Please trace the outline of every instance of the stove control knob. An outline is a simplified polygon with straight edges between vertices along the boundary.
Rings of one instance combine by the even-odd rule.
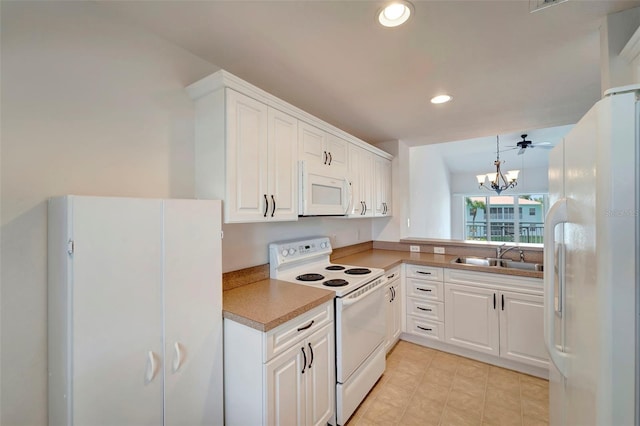
[[[288,254],[291,255],[293,255],[296,251],[296,250],[292,248],[288,250]]]
[[[322,250],[323,249],[327,247],[327,244],[324,242],[322,242],[320,246],[321,246]]]
[[[283,249],[281,253],[283,257],[286,257],[289,253],[287,249]]]

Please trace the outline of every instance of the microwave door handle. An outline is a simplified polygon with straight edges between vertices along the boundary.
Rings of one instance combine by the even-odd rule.
[[[351,183],[346,176],[344,179],[346,188],[348,192],[347,203],[345,211],[345,213],[343,214],[347,215],[348,214],[353,202],[353,196],[351,184]]]

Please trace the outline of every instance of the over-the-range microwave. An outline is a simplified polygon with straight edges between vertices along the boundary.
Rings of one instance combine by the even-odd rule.
[[[300,190],[299,199],[299,216],[339,216],[346,215],[351,203],[351,185],[347,176],[340,176],[330,167],[311,163],[307,161],[299,161],[299,186]]]

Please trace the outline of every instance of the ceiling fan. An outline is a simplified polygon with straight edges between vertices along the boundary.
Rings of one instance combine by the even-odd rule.
[[[520,155],[524,154],[527,149],[532,148],[539,147],[545,149],[551,149],[554,147],[548,142],[534,143],[530,140],[526,140],[527,134],[521,134],[522,141],[517,142],[516,146],[512,148],[508,149],[509,150],[519,149],[517,154]]]

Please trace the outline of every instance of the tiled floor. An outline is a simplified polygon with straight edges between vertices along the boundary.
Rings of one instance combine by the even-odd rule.
[[[406,342],[400,341],[387,357],[387,370],[348,422],[348,426],[385,425],[548,425],[548,381],[531,376]]]

